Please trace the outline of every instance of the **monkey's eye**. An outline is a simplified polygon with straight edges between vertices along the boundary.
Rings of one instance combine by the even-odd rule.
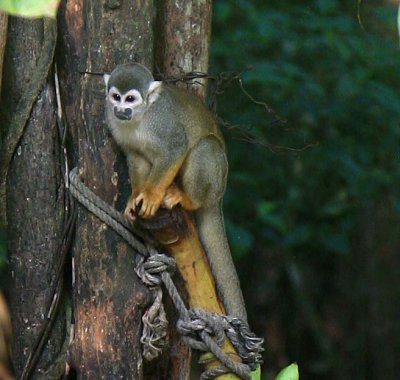
[[[115,93],[112,95],[112,96],[114,100],[119,101],[121,100],[121,96],[119,94]]]
[[[126,98],[126,101],[129,102],[133,102],[137,99],[132,95],[128,95]]]

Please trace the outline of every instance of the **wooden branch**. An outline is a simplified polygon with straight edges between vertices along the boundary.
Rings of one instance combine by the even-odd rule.
[[[187,212],[181,208],[175,208],[171,213],[166,210],[160,210],[154,219],[147,221],[141,221],[141,226],[150,230],[153,235],[166,249],[171,256],[175,258],[179,272],[183,278],[188,295],[188,300],[190,308],[200,308],[204,310],[221,314],[226,314],[226,311],[218,296],[214,279],[208,260],[200,241],[198,235],[195,225]],[[225,339],[222,348],[234,361],[241,362],[240,358],[229,340]],[[207,368],[212,368],[222,364],[209,353],[202,356],[201,361]],[[235,375],[230,373],[216,377],[220,380],[225,380],[240,379]]]

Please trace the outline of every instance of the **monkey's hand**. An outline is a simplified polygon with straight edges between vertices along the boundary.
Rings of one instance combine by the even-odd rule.
[[[149,218],[153,217],[159,208],[164,197],[165,192],[160,189],[156,188],[151,189],[147,188],[140,192],[138,196],[134,200],[134,206],[135,208],[141,204],[139,215],[144,218]]]

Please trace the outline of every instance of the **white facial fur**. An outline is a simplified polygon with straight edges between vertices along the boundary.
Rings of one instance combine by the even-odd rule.
[[[126,94],[121,94],[114,86],[110,88],[108,95],[109,100],[113,105],[123,109],[131,108],[132,110],[138,106],[143,103],[143,99],[141,95],[137,90],[133,89],[129,90]]]
[[[115,86],[111,86],[107,91],[110,75],[105,73],[103,77],[106,88],[107,112],[109,125],[112,130],[120,124],[122,125],[133,120],[136,122],[140,119],[149,106],[157,100],[161,87],[162,82],[158,81],[151,81],[144,99],[138,90],[133,88],[125,93],[121,93],[119,89]]]

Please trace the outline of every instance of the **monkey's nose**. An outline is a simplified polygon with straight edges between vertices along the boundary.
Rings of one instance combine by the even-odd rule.
[[[117,107],[114,107],[114,113],[117,118],[121,120],[130,120],[132,117],[132,109],[129,108],[121,109]]]

